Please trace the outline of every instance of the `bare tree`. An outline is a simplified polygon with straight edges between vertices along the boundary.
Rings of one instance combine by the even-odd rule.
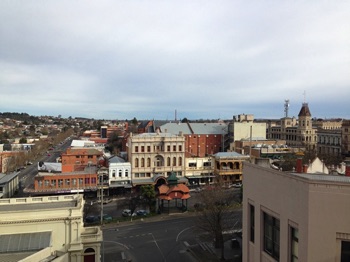
[[[233,211],[241,205],[235,201],[235,197],[232,190],[224,189],[220,183],[199,193],[200,202],[195,204],[195,209],[197,221],[197,226],[199,229],[209,233],[210,236],[214,239],[214,243],[215,247],[221,249],[221,259],[224,260],[224,245],[225,241],[224,237],[224,233],[228,231],[233,230],[237,222],[234,216]]]

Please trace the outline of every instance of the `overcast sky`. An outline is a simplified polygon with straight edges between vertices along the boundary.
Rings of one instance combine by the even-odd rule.
[[[308,102],[312,117],[325,118],[341,117],[350,119],[350,1],[313,1],[299,0],[277,1],[268,0],[168,1],[98,0],[36,1],[0,0],[0,112],[23,112],[38,116],[42,115],[84,117],[99,119],[154,119],[173,120],[177,111],[177,119],[229,119],[238,114],[254,114],[256,118],[284,118],[284,100],[290,99],[289,116],[297,116],[304,101]]]

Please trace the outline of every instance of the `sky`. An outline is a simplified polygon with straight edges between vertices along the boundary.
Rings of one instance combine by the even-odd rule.
[[[84,117],[98,119],[124,120],[136,118],[140,120],[221,119],[231,119],[238,114],[252,114],[257,118],[281,118],[285,116],[284,107],[285,100],[289,100],[288,117],[297,116],[303,103],[307,101],[313,118],[350,118],[350,1],[296,0],[279,1],[267,0],[241,0],[184,1],[101,0],[97,1],[85,0],[1,0],[0,5],[0,112],[16,112],[39,116]]]

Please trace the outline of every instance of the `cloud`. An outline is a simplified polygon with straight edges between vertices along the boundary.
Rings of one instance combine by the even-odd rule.
[[[0,90],[2,94],[0,106],[0,111],[22,111],[40,115],[82,116],[105,119],[132,119],[162,119],[173,118],[176,109],[181,116],[191,119],[204,118],[230,118],[237,113],[249,113],[261,117],[282,117],[284,99],[291,99],[291,112],[296,116],[304,99],[303,91],[314,115],[350,117],[347,99],[350,95],[350,55],[349,51],[350,36],[347,32],[350,19],[347,13],[350,4],[344,1],[327,2],[217,1],[97,1],[0,1]],[[325,103],[335,103],[332,107],[321,107]],[[21,103],[10,102],[19,98]]]

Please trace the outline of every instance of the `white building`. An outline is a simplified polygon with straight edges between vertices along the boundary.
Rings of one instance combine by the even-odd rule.
[[[115,188],[120,187],[127,188],[131,188],[131,166],[130,162],[127,162],[123,159],[117,156],[116,156],[109,158],[109,188]]]
[[[60,196],[37,197],[25,198],[14,198],[0,199],[0,261],[16,262],[14,261],[29,262],[47,261],[56,262],[77,262],[90,261],[88,262],[100,261],[102,233],[99,227],[90,227],[84,228],[83,221],[83,211],[84,201],[82,195],[62,195]]]

